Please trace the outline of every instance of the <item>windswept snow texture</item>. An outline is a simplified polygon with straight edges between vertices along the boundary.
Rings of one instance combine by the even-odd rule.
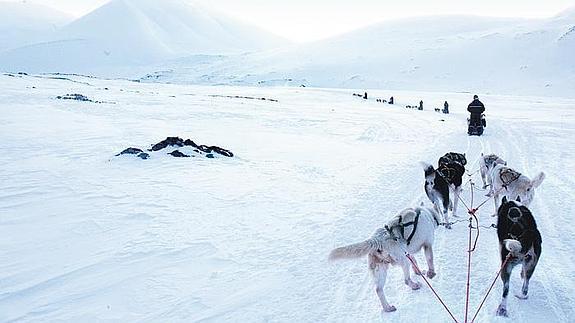
[[[64,27],[49,41],[9,51],[0,57],[0,68],[10,71],[53,72],[63,72],[111,74],[115,72],[115,68],[146,64],[196,54],[235,54],[278,47],[287,43],[280,38],[246,24],[210,11],[196,5],[176,0],[114,0]]]
[[[0,2],[0,52],[10,49],[26,45],[45,40],[47,38],[52,37],[56,30],[71,21],[72,17],[58,11],[42,6],[23,1],[17,2]]]
[[[465,91],[473,89],[491,93],[506,94],[564,96],[575,97],[575,31],[575,11],[571,10],[551,19],[531,20],[461,16],[420,17],[387,22],[329,39],[278,51],[226,58],[215,58],[209,63],[199,63],[196,57],[166,65],[150,77],[155,81],[241,85],[303,85],[317,87],[357,88],[414,89],[429,91]]]
[[[502,285],[499,280],[476,322],[572,322],[575,312],[575,285],[572,276],[575,229],[573,225],[575,182],[570,174],[575,173],[575,100],[487,95],[480,97],[487,106],[488,127],[483,137],[467,137],[465,107],[471,98],[470,94],[380,91],[369,94],[386,98],[393,95],[398,105],[383,104],[351,96],[359,90],[183,86],[100,80],[92,78],[0,75],[0,166],[0,322],[447,322],[451,320],[426,286],[415,292],[403,284],[400,268],[391,268],[385,289],[389,299],[399,311],[382,314],[364,259],[331,263],[326,260],[331,248],[361,241],[403,208],[428,202],[423,189],[423,171],[418,161],[434,162],[449,150],[467,153],[469,172],[476,172],[480,153],[497,153],[516,169],[530,176],[544,170],[547,177],[537,192],[532,208],[543,238],[543,254],[531,282],[529,300],[509,299],[509,319],[495,318]],[[468,230],[465,216],[450,230],[437,228],[434,248],[437,274],[432,283],[461,322],[464,314]],[[174,134],[230,148],[237,156],[218,159],[194,158],[178,159],[168,156],[146,160],[113,156],[133,143],[149,143]],[[500,266],[496,230],[483,228],[472,260],[471,311],[475,310]],[[80,93],[94,99],[117,104],[98,104],[54,99],[60,93]],[[491,200],[478,213],[482,227],[494,223]],[[443,115],[431,111],[448,99],[452,115]],[[520,270],[515,269],[511,282],[512,293],[520,289]],[[402,108],[424,99],[424,112]],[[249,100],[233,96],[264,97],[279,101]],[[464,186],[463,198],[470,204],[470,186]],[[483,191],[476,192],[475,205],[484,199]],[[420,264],[424,264],[423,254],[416,255]],[[481,182],[477,172],[471,179]]]

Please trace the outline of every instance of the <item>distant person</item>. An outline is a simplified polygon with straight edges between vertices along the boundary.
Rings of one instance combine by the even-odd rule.
[[[394,97],[392,97],[394,96],[390,97],[389,102],[389,104],[394,104]]]
[[[449,105],[447,101],[444,102],[444,107],[443,112],[444,114],[448,114],[449,112]]]
[[[473,100],[468,106],[468,110],[471,114],[471,115],[470,119],[472,123],[479,121],[480,123],[481,117],[482,115],[485,110],[484,104],[480,101],[479,100],[477,95],[474,95]]]
[[[363,98],[364,99],[368,100],[366,99],[368,99],[368,95],[367,92],[365,92]]]
[[[423,110],[423,101],[421,100],[419,104],[419,110]]]

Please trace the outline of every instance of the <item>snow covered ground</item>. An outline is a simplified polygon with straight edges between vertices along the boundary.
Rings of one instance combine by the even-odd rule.
[[[468,137],[465,132],[465,108],[472,94],[372,91],[368,94],[386,99],[393,95],[398,103],[393,106],[351,96],[353,90],[298,88],[264,88],[169,85],[65,76],[0,76],[0,184],[0,322],[15,322],[448,322],[449,318],[427,287],[411,292],[401,281],[401,269],[392,269],[385,292],[399,311],[383,315],[363,260],[328,263],[326,257],[332,248],[364,239],[401,209],[426,201],[420,161],[434,162],[447,151],[467,152],[470,173],[476,170],[479,153],[498,153],[513,167],[531,176],[542,170],[548,174],[531,206],[543,237],[543,254],[532,281],[528,301],[510,298],[508,320],[494,317],[501,291],[500,281],[479,316],[479,322],[571,322],[575,313],[575,287],[572,276],[575,230],[573,225],[575,182],[571,176],[575,171],[575,99],[485,95],[480,97],[487,106],[488,129],[483,137]],[[451,230],[437,229],[435,251],[438,276],[431,281],[461,321],[465,302],[467,223],[459,222]],[[176,158],[155,154],[149,160],[113,155],[130,146],[146,147],[169,136],[178,136],[230,149],[237,155],[233,158]],[[472,313],[499,267],[495,229],[482,229],[474,259],[471,281],[471,309]],[[105,104],[58,100],[55,96],[78,92]],[[493,223],[491,200],[478,212],[482,226]],[[448,99],[452,113],[446,116],[432,111]],[[423,98],[426,111],[405,110],[404,105],[415,105]],[[520,288],[519,269],[512,276],[512,292]],[[275,101],[232,98],[236,95],[279,100]],[[467,187],[464,199],[471,199]]]

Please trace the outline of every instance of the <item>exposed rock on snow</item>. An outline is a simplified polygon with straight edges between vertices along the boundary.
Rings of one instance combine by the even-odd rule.
[[[190,139],[184,139],[177,137],[167,137],[166,139],[158,143],[152,145],[151,149],[148,151],[155,152],[162,150],[168,147],[191,147],[192,149],[188,154],[184,153],[179,150],[175,150],[169,153],[168,154],[174,157],[195,157],[192,152],[194,152],[200,155],[206,154],[205,157],[210,158],[215,158],[214,153],[227,157],[232,157],[234,156],[232,152],[226,149],[216,146],[199,145]],[[128,148],[115,156],[119,156],[125,154],[136,154],[143,159],[147,159],[150,155],[142,152],[143,150],[136,148]],[[145,158],[139,155],[146,154]]]
[[[57,99],[66,100],[73,100],[86,102],[101,103],[105,103],[102,101],[95,101],[90,99],[86,96],[81,94],[67,94],[65,95],[56,97]]]

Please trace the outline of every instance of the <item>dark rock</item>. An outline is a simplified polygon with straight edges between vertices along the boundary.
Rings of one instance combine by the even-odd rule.
[[[118,156],[126,154],[139,154],[144,152],[140,149],[131,147],[126,149],[125,150],[115,156]]]
[[[166,139],[152,146],[151,151],[157,151],[165,148],[169,146],[173,146],[182,147],[185,145],[184,140],[178,137],[167,137]]]
[[[232,152],[228,150],[224,149],[220,147],[214,146],[212,146],[211,149],[217,153],[224,156],[228,157],[232,157],[234,156]]]
[[[209,153],[211,154],[207,154],[206,157],[209,158],[215,158],[213,154]]]
[[[168,154],[171,155],[174,157],[191,157],[188,155],[184,154],[178,150],[175,150],[172,152]]]
[[[140,157],[141,159],[145,159],[144,160],[149,158],[149,154],[143,152],[139,154],[138,153],[138,157]]]
[[[189,139],[187,139],[184,141],[184,145],[189,146],[196,147],[199,145],[195,144],[192,140]]]

